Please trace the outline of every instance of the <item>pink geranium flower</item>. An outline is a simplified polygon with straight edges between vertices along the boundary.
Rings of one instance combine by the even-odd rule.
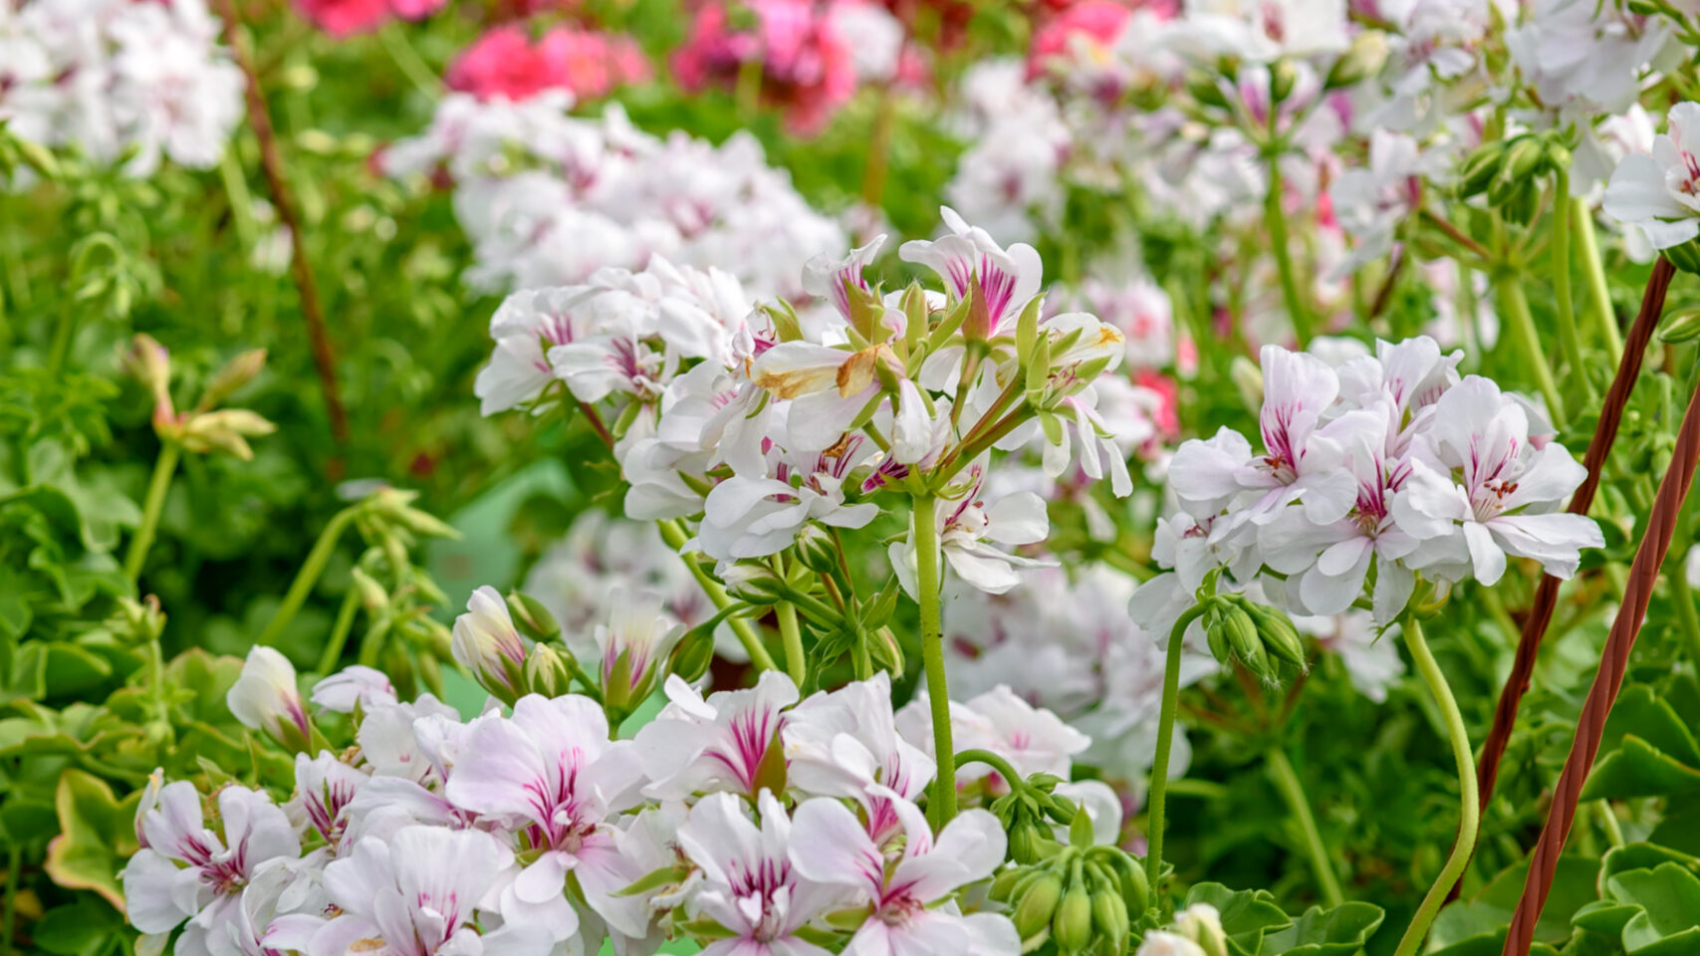
[[[790,128],[799,133],[815,132],[853,95],[857,82],[854,58],[825,8],[807,0],[749,0],[742,6],[755,15],[754,28],[746,30],[732,26],[725,3],[709,2],[697,9],[688,41],[673,55],[673,71],[680,84],[692,92],[712,86],[734,90],[745,63],[760,62],[762,70],[761,101],[784,108]]]
[[[630,37],[562,27],[548,31],[536,44],[517,26],[504,26],[491,29],[458,56],[447,72],[446,81],[450,88],[472,93],[482,100],[504,98],[514,101],[525,100],[546,89],[567,89],[580,99],[601,98],[620,85],[645,81],[650,77],[649,64]]]
[[[409,20],[423,19],[442,7],[448,0],[293,0],[295,7],[301,15],[323,31],[338,39],[376,30],[393,16]]]

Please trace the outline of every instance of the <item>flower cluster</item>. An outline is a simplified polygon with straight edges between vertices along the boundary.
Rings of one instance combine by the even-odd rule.
[[[1420,573],[1433,582],[1456,582],[1468,577],[1491,586],[1505,573],[1508,557],[1534,558],[1548,574],[1567,578],[1577,570],[1580,549],[1603,547],[1603,535],[1591,518],[1557,511],[1585,474],[1533,405],[1482,377],[1457,374],[1461,353],[1446,354],[1426,336],[1394,344],[1378,342],[1374,353],[1352,356],[1335,367],[1314,355],[1265,345],[1262,356],[1261,452],[1239,433],[1225,428],[1209,439],[1189,441],[1176,451],[1169,472],[1180,512],[1159,522],[1154,557],[1171,570],[1143,586],[1132,601],[1133,616],[1164,634],[1210,573],[1219,569],[1240,586],[1260,580],[1267,595],[1301,615],[1334,615],[1366,601],[1380,625],[1390,624],[1407,607]]]
[[[333,37],[340,39],[377,30],[393,19],[418,20],[424,19],[444,6],[448,0],[292,0],[294,7],[304,18]]]
[[[592,953],[606,937],[623,953],[652,953],[668,938],[697,938],[709,953],[905,953],[1015,956],[1021,946],[1011,922],[964,888],[988,879],[1006,863],[1004,826],[987,809],[965,809],[935,835],[916,802],[936,773],[920,709],[894,713],[885,675],[803,698],[787,676],[769,671],[753,688],[703,696],[675,675],[666,684],[668,706],[632,739],[618,739],[598,702],[589,696],[529,694],[467,721],[430,695],[402,702],[380,672],[357,666],[320,682],[304,702],[285,658],[256,647],[228,700],[238,718],[294,750],[294,786],[284,799],[230,780],[206,796],[188,781],[152,780],[136,816],[140,849],[123,874],[131,918],[157,948],[177,931],[176,952],[215,954],[386,952],[414,956],[470,952],[543,954],[561,945]],[[1068,775],[1070,759],[1087,741],[1049,714],[1032,710],[1004,689],[959,710],[965,738],[1023,771]],[[1120,811],[1105,787],[1058,785],[1107,837],[1119,831]],[[985,791],[983,769],[960,780],[965,794]],[[352,735],[352,747],[332,749],[326,736]]]
[[[419,137],[395,143],[383,153],[379,164],[392,176],[445,173],[454,181],[456,214],[473,243],[477,261],[466,277],[476,287],[499,291],[583,282],[604,266],[637,270],[658,254],[681,264],[733,270],[754,292],[775,295],[795,295],[802,266],[811,256],[843,247],[841,228],[809,208],[783,173],[766,166],[759,143],[747,134],[736,135],[718,148],[680,133],[661,140],[633,128],[619,107],[609,106],[599,120],[570,115],[571,96],[555,89],[520,102],[455,93],[442,99],[429,130]]]
[[[604,97],[617,87],[647,81],[651,67],[631,37],[563,26],[550,29],[534,44],[520,27],[505,25],[491,29],[458,56],[448,69],[444,82],[453,90],[468,92],[485,101],[498,98],[519,102],[550,88],[566,90],[579,100]]]
[[[10,1],[0,8],[0,119],[15,136],[49,147],[74,147],[101,164],[123,161],[126,174],[148,177],[166,160],[192,168],[209,168],[219,163],[232,132],[243,115],[243,75],[219,43],[220,26],[201,0],[146,3],[112,0],[90,3],[59,0]]]

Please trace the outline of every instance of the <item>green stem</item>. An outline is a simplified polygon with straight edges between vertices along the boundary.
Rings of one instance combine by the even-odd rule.
[[[940,830],[956,815],[956,795],[955,751],[952,736],[949,694],[942,639],[942,618],[940,602],[941,577],[940,556],[934,500],[930,494],[913,497],[912,533],[917,555],[917,591],[919,604],[923,660],[931,712],[937,769],[930,809],[934,830]]]
[[[1535,378],[1538,387],[1547,405],[1547,411],[1555,427],[1561,432],[1564,428],[1565,417],[1562,403],[1549,365],[1543,353],[1519,274],[1507,272],[1496,280],[1501,308]]]
[[[1560,168],[1555,172],[1555,212],[1553,219],[1550,256],[1552,264],[1555,302],[1561,347],[1564,351],[1572,382],[1578,384],[1586,408],[1594,404],[1591,384],[1583,362],[1581,339],[1574,316],[1570,274],[1570,253],[1569,178],[1567,170]]]
[[[1266,764],[1277,787],[1299,825],[1313,872],[1318,882],[1320,892],[1326,906],[1332,908],[1344,903],[1344,896],[1330,861],[1301,782],[1289,760],[1281,748],[1275,747],[1266,754]]]
[[[1596,238],[1592,212],[1585,197],[1573,197],[1571,201],[1571,215],[1575,218],[1574,226],[1579,254],[1582,260],[1592,307],[1590,311],[1596,330],[1610,355],[1613,367],[1621,360],[1623,345],[1610,298],[1603,263]]]
[[[252,254],[258,239],[256,226],[253,216],[253,201],[237,153],[236,143],[232,142],[226,148],[219,166],[220,175],[226,191],[236,232],[244,254]]]
[[[732,615],[726,621],[740,641],[755,667],[761,671],[777,669],[775,662],[747,620]],[[697,561],[681,553],[680,558],[717,610],[724,610],[734,602],[721,585],[705,572]],[[657,522],[664,540],[676,553],[686,544],[687,536],[675,519]]]
[[[994,753],[981,749],[969,749],[955,755],[956,766],[960,767],[973,763],[982,763],[993,768],[996,772],[1003,776],[1012,790],[1023,790],[1026,786],[1025,780],[1008,761]]]
[[[166,496],[180,456],[181,448],[175,441],[163,440],[145,498],[141,521],[127,551],[124,566],[124,575],[133,582],[137,580],[154,539]]]
[[[55,327],[49,350],[46,367],[49,377],[57,377],[64,367],[75,333],[80,312],[76,305],[74,296],[66,296],[66,305]]]
[[[779,602],[774,606],[782,639],[786,663],[786,669],[792,680],[800,689],[804,686],[807,675],[807,666],[795,604],[788,602]]]
[[[12,842],[7,849],[7,868],[4,901],[3,923],[0,923],[0,955],[11,956],[14,951],[13,941],[16,910],[16,895],[19,882],[19,873],[22,863],[22,851],[18,843]]]
[[[359,587],[351,585],[339,610],[331,636],[322,653],[317,668],[317,673],[324,677],[333,673],[340,659],[356,613],[361,603]]]
[[[353,520],[362,505],[356,504],[340,511],[330,519],[292,583],[284,599],[257,641],[260,646],[271,646],[297,613],[327,564],[343,532]]]
[[[1204,613],[1203,605],[1195,605],[1180,615],[1171,630],[1166,656],[1155,758],[1151,772],[1147,833],[1148,848],[1145,863],[1148,882],[1153,892],[1157,892],[1162,859],[1168,772],[1179,693],[1179,674],[1185,633],[1190,624]]]
[[[379,31],[382,44],[396,65],[414,86],[430,100],[435,101],[442,95],[442,85],[437,75],[422,59],[409,41],[399,25],[391,23]]]
[[[1693,591],[1686,578],[1686,558],[1670,566],[1667,575],[1671,583],[1673,602],[1676,606],[1678,622],[1694,666],[1700,670],[1700,618],[1696,614]]]
[[[1264,208],[1264,220],[1276,260],[1286,309],[1292,322],[1298,347],[1302,350],[1307,346],[1312,336],[1311,318],[1302,300],[1288,243],[1289,241],[1281,202],[1282,194],[1282,182],[1279,166],[1279,155],[1272,153],[1269,157],[1269,187]]]
[[[1441,872],[1418,908],[1395,952],[1395,956],[1416,956],[1429,928],[1452,887],[1456,885],[1468,864],[1476,843],[1479,825],[1478,788],[1474,758],[1463,719],[1446,679],[1425,642],[1420,625],[1413,617],[1407,617],[1402,628],[1407,646],[1444,719],[1459,775],[1461,816],[1456,844]]]
[[[1609,799],[1599,799],[1593,804],[1600,819],[1600,823],[1606,834],[1611,847],[1616,848],[1625,846],[1625,839]]]
[[[378,664],[379,657],[391,627],[389,620],[382,620],[369,629],[362,637],[357,654],[357,663],[363,666],[373,667]]]

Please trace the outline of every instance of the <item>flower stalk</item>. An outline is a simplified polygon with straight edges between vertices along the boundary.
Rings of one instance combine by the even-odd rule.
[[[934,498],[928,494],[913,497],[912,521],[917,557],[917,587],[920,617],[923,660],[932,721],[937,770],[930,807],[931,821],[936,831],[941,829],[956,815],[955,753],[952,736],[950,702],[942,638],[940,549],[934,514]]]
[[[162,439],[161,447],[147,490],[140,524],[131,540],[124,564],[124,575],[133,582],[137,580],[155,537],[166,497],[181,454],[181,445],[169,439]]]
[[[1166,656],[1155,756],[1151,772],[1147,834],[1148,849],[1145,862],[1147,881],[1154,891],[1158,886],[1161,868],[1169,765],[1178,703],[1180,668],[1185,634],[1189,626],[1204,613],[1204,605],[1194,605],[1179,616],[1171,630]]]
[[[1330,861],[1301,781],[1284,751],[1278,746],[1270,749],[1265,758],[1266,765],[1272,778],[1299,827],[1307,856],[1325,905],[1331,909],[1344,902],[1344,896]]]
[[[1460,878],[1472,855],[1479,829],[1480,812],[1476,771],[1472,749],[1461,713],[1448,683],[1428,646],[1415,615],[1406,615],[1402,628],[1405,641],[1419,672],[1441,712],[1456,764],[1460,787],[1460,823],[1454,848],[1440,874],[1425,896],[1395,951],[1395,956],[1416,956],[1429,929],[1451,889]]]

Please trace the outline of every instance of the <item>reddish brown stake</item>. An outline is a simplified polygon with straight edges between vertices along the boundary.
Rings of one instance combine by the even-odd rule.
[[[1661,482],[1644,534],[1632,564],[1624,598],[1603,651],[1601,663],[1582,710],[1573,744],[1555,788],[1552,805],[1531,858],[1523,893],[1510,925],[1503,953],[1507,956],[1527,956],[1539,917],[1550,892],[1556,865],[1572,827],[1582,789],[1599,750],[1607,718],[1618,695],[1633,645],[1641,628],[1651,595],[1674,533],[1678,517],[1700,459],[1700,388],[1687,407],[1669,466]]]
[[[1661,256],[1649,278],[1639,312],[1631,328],[1618,369],[1602,405],[1599,420],[1583,461],[1588,475],[1572,497],[1568,510],[1572,513],[1587,515],[1599,484],[1604,463],[1614,443],[1626,405],[1640,372],[1644,357],[1663,310],[1666,293],[1676,269]],[[1512,669],[1498,701],[1491,729],[1485,738],[1479,760],[1480,805],[1484,811],[1491,800],[1502,755],[1508,743],[1523,695],[1527,692],[1541,642],[1554,612],[1560,580],[1543,574],[1523,626]]]
[[[246,79],[245,94],[248,117],[259,144],[263,169],[279,218],[291,235],[292,271],[308,333],[315,366],[334,439],[340,446],[348,441],[348,425],[335,372],[334,357],[326,332],[322,305],[305,250],[304,231],[286,179],[259,79],[246,47],[240,42],[239,14],[234,0],[217,0],[225,42]]]

